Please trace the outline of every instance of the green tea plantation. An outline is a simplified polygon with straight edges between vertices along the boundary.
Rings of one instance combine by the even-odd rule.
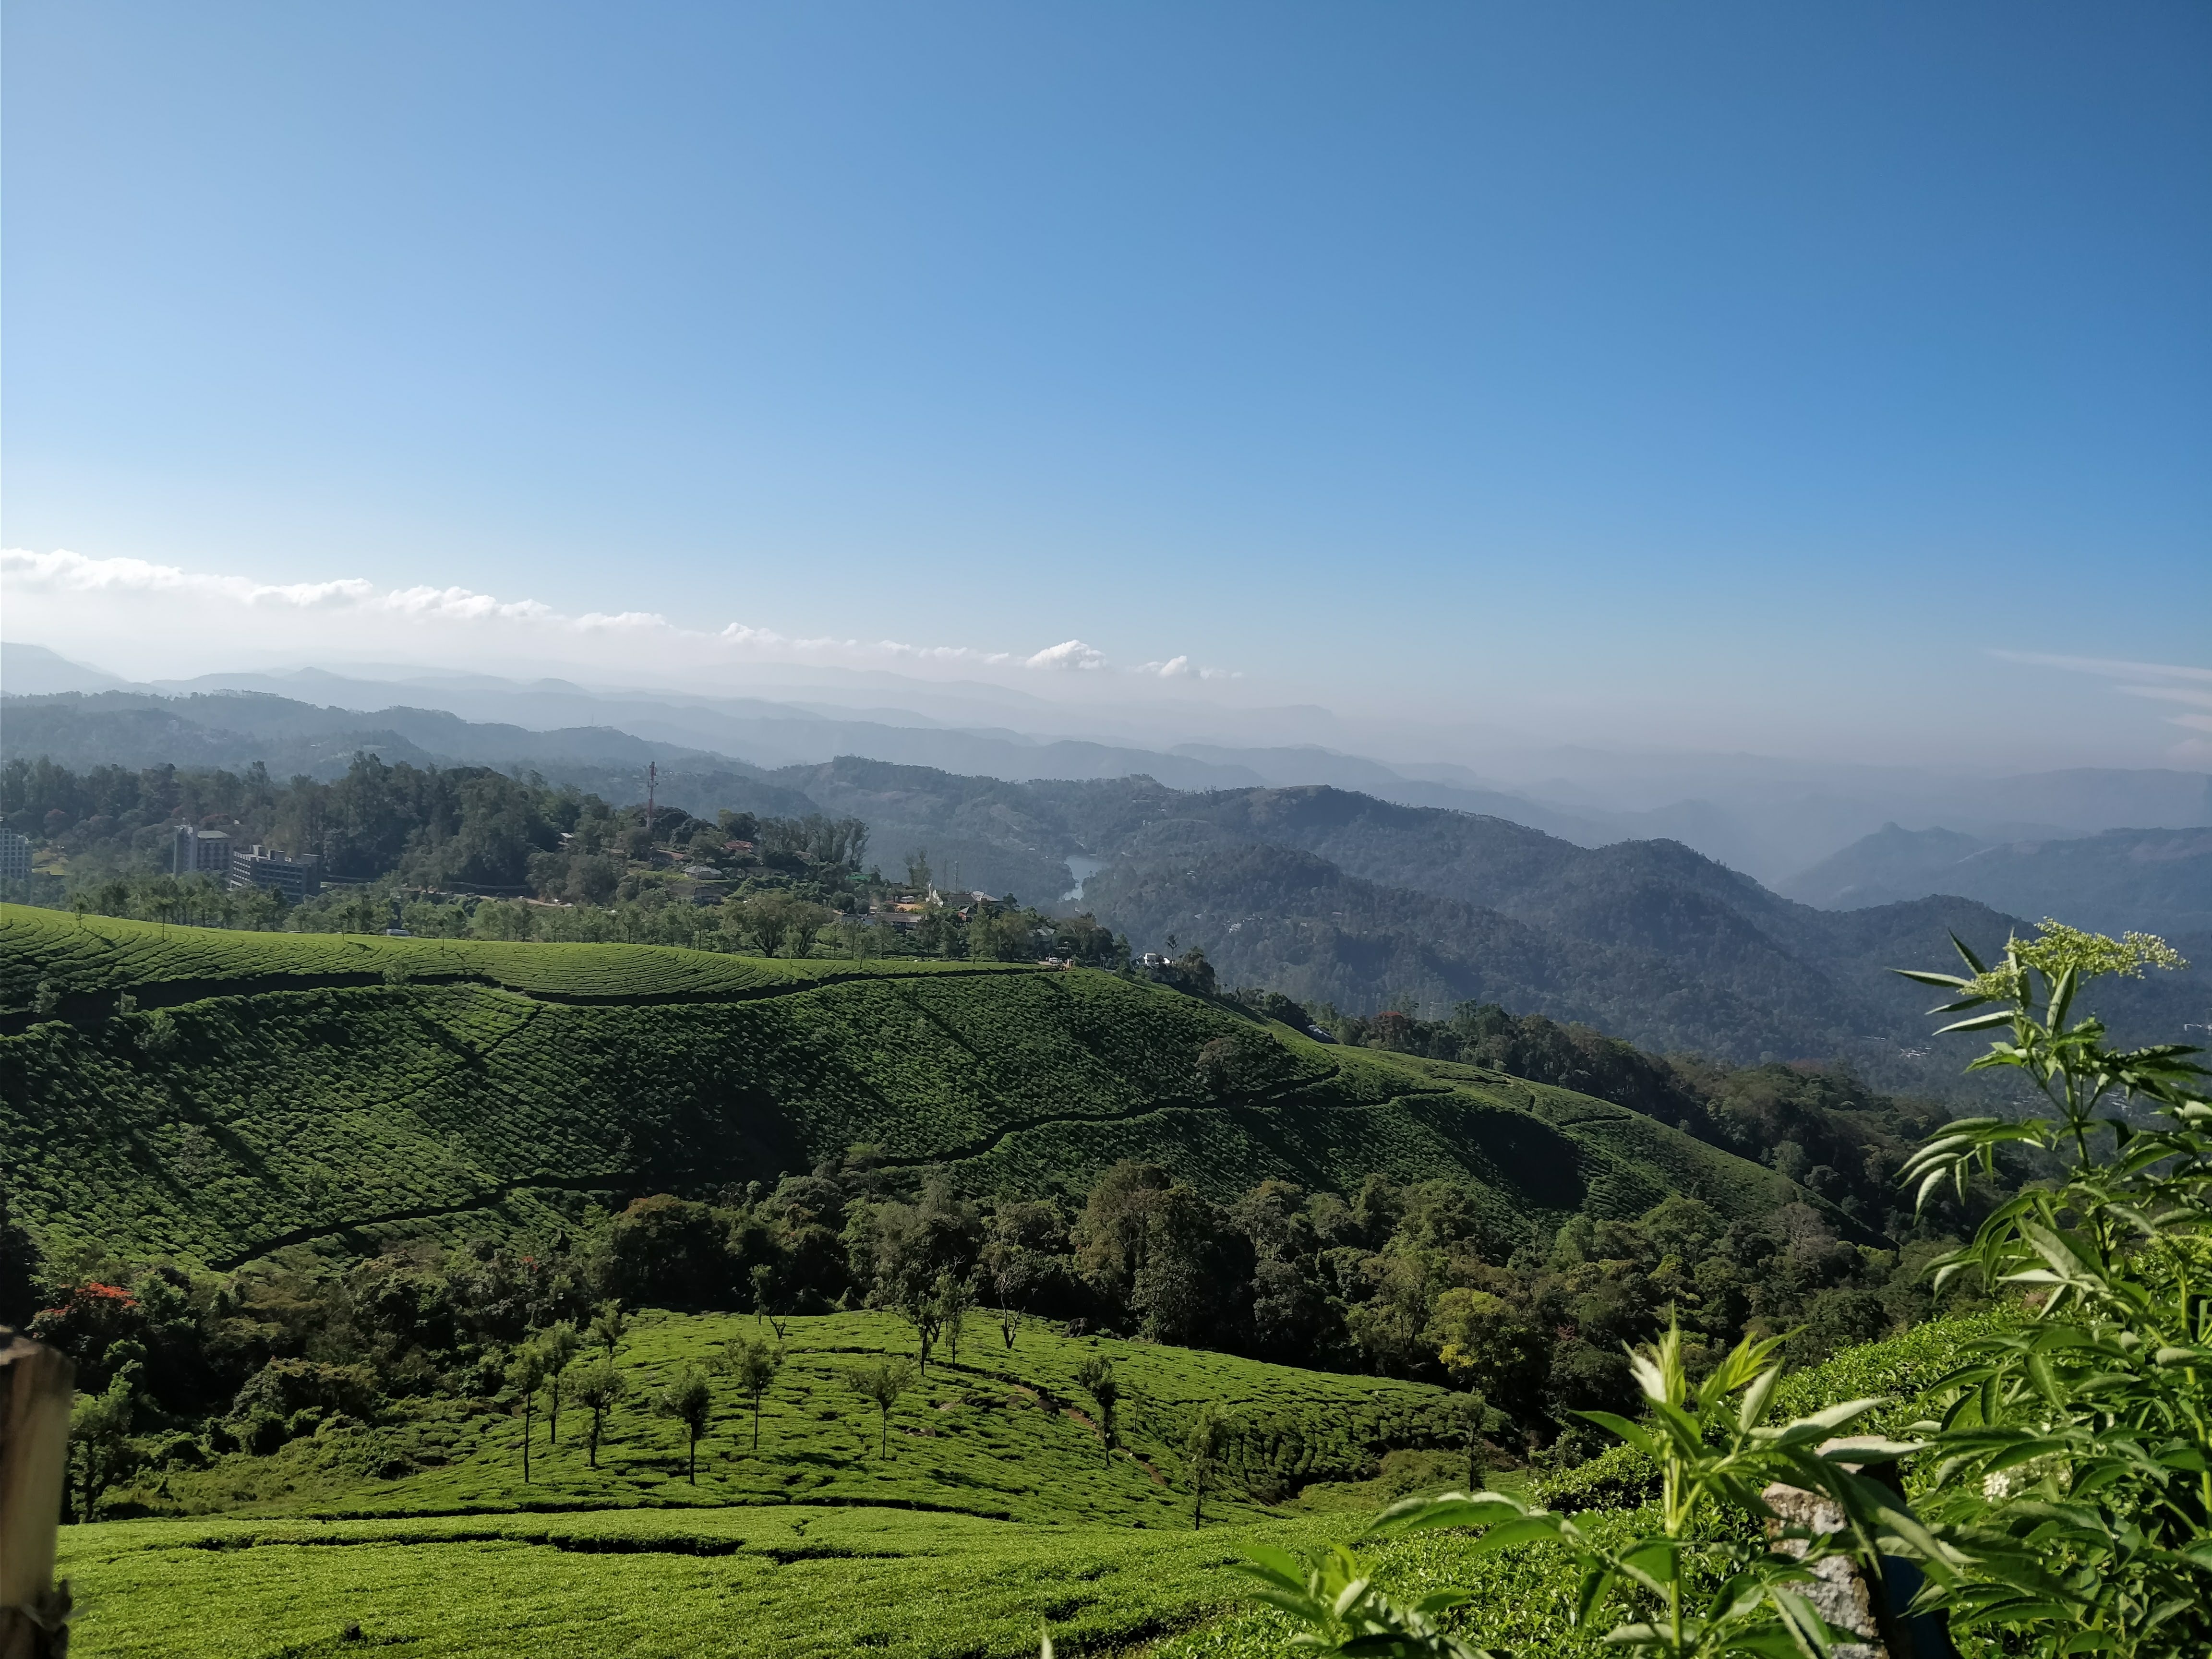
[[[1504,1222],[1554,1221],[1579,1211],[1633,1216],[1675,1190],[1693,1190],[1725,1214],[1764,1212],[1800,1194],[1779,1176],[1620,1107],[1494,1074],[1325,1045],[1238,1010],[1096,970],[769,961],[647,946],[509,944],[225,933],[0,907],[0,1169],[12,1219],[46,1258],[77,1247],[225,1268],[303,1242],[368,1249],[399,1228],[510,1232],[547,1225],[580,1202],[775,1179],[867,1142],[892,1164],[941,1166],[966,1191],[1081,1189],[1116,1159],[1148,1158],[1205,1192],[1231,1194],[1269,1176],[1347,1190],[1368,1173],[1470,1181]],[[1201,1057],[1226,1038],[1234,1063],[1209,1066]]]

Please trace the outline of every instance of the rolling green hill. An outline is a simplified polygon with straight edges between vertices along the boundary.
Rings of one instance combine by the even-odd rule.
[[[54,1014],[96,1019],[112,1011],[118,993],[129,992],[142,1010],[255,992],[384,986],[398,982],[484,984],[543,1000],[588,1002],[605,1006],[736,1000],[890,971],[903,975],[1030,970],[909,959],[891,968],[838,961],[770,959],[682,949],[399,938],[374,935],[295,934],[151,925],[95,916],[79,923],[61,912],[0,904],[0,1031],[21,1031],[36,1018],[39,987],[44,982],[62,1000]]]
[[[231,1455],[206,1468],[149,1472],[135,1495],[155,1512],[199,1516],[71,1528],[68,1545],[82,1651],[99,1656],[281,1651],[361,1625],[365,1636],[448,1653],[606,1651],[611,1619],[635,1650],[811,1654],[876,1646],[896,1653],[1033,1652],[1041,1620],[1076,1651],[1175,1628],[1239,1594],[1225,1565],[1257,1536],[1299,1541],[1346,1525],[1349,1517],[1272,1508],[1254,1493],[1361,1478],[1389,1451],[1435,1440],[1442,1389],[1316,1373],[1152,1344],[1064,1339],[1033,1324],[1009,1351],[978,1317],[955,1364],[940,1359],[891,1412],[886,1455],[875,1408],[845,1382],[843,1367],[908,1346],[903,1323],[883,1314],[793,1320],[754,1449],[748,1404],[725,1377],[690,1482],[683,1431],[650,1409],[650,1389],[682,1363],[706,1361],[752,1319],[647,1313],[635,1321],[617,1364],[631,1385],[592,1468],[573,1401],[554,1440],[540,1412],[532,1481],[522,1480],[520,1417],[472,1402],[433,1401],[372,1424],[340,1417],[272,1457]],[[1172,1447],[1180,1425],[1200,1401],[1228,1407],[1239,1427],[1194,1535],[1189,1483]],[[1114,1360],[1127,1391],[1110,1457],[1073,1376],[1079,1359],[1100,1353]]]
[[[913,1353],[911,1328],[888,1313],[843,1313],[787,1321],[781,1370],[764,1401],[758,1449],[752,1448],[750,1407],[732,1382],[714,1375],[715,1418],[700,1448],[696,1481],[687,1479],[683,1429],[651,1409],[652,1389],[687,1361],[710,1367],[730,1337],[772,1334],[744,1315],[690,1316],[650,1310],[634,1318],[617,1359],[631,1391],[611,1417],[595,1468],[586,1462],[583,1415],[570,1401],[556,1443],[539,1410],[531,1480],[522,1479],[520,1418],[485,1401],[444,1400],[408,1402],[385,1412],[377,1425],[343,1419],[267,1457],[236,1453],[211,1465],[144,1479],[128,1501],[155,1513],[332,1519],[798,1504],[890,1506],[1042,1525],[1114,1522],[1176,1529],[1191,1526],[1191,1493],[1177,1448],[1191,1413],[1207,1402],[1228,1411],[1234,1425],[1206,1518],[1249,1522],[1288,1513],[1272,1502],[1313,1485],[1364,1480],[1389,1450],[1449,1446],[1449,1391],[1418,1382],[1313,1371],[1204,1351],[1108,1337],[1065,1338],[1043,1322],[1028,1322],[1008,1347],[994,1320],[971,1314],[957,1362],[939,1350],[925,1376],[890,1412],[885,1456],[877,1408],[846,1382],[846,1368],[881,1356]],[[1107,1454],[1075,1369],[1088,1356],[1109,1358],[1123,1388],[1114,1453]]]
[[[978,1317],[956,1364],[939,1360],[891,1412],[886,1455],[875,1409],[843,1380],[844,1366],[908,1346],[903,1323],[885,1315],[851,1314],[792,1321],[755,1451],[747,1403],[724,1377],[691,1484],[682,1430],[650,1409],[651,1388],[681,1363],[708,1359],[751,1319],[647,1313],[637,1318],[617,1363],[632,1385],[591,1468],[580,1413],[570,1404],[555,1442],[540,1412],[532,1481],[521,1479],[520,1417],[483,1406],[440,1401],[374,1424],[338,1417],[279,1454],[146,1474],[137,1497],[171,1516],[69,1528],[64,1565],[78,1595],[77,1648],[100,1659],[207,1651],[321,1651],[348,1625],[426,1653],[535,1653],[634,1652],[1033,1654],[1044,1620],[1066,1651],[1092,1651],[1172,1630],[1237,1600],[1243,1585],[1226,1566],[1258,1539],[1295,1544],[1350,1529],[1360,1482],[1382,1458],[1441,1489],[1457,1460],[1415,1449],[1439,1438],[1444,1391],[1413,1384],[1323,1374],[1152,1344],[1063,1338],[1034,1324],[1007,1350]],[[1180,1425],[1201,1401],[1227,1409],[1235,1429],[1196,1534],[1188,1474],[1174,1449]],[[1114,1361],[1126,1392],[1110,1457],[1073,1378],[1078,1360],[1094,1354]],[[1261,1501],[1303,1485],[1310,1495],[1298,1509]]]
[[[1256,1542],[1294,1548],[1356,1532],[1379,1502],[1464,1484],[1455,1457],[1422,1450],[1439,1391],[1111,1340],[1074,1341],[1033,1328],[1003,1352],[994,1332],[973,1333],[960,1364],[932,1366],[931,1376],[898,1403],[887,1455],[879,1455],[873,1411],[837,1375],[840,1364],[897,1346],[904,1333],[880,1316],[794,1320],[756,1454],[739,1398],[719,1378],[716,1417],[700,1446],[698,1486],[683,1479],[684,1437],[635,1392],[612,1416],[597,1471],[588,1467],[573,1408],[556,1443],[541,1415],[532,1483],[520,1470],[520,1421],[486,1408],[433,1410],[398,1426],[331,1419],[323,1431],[267,1457],[166,1474],[167,1508],[222,1507],[227,1512],[70,1527],[62,1552],[78,1603],[72,1650],[118,1659],[222,1651],[266,1659],[403,1644],[421,1655],[732,1654],[779,1659],[860,1650],[931,1659],[1035,1654],[1041,1623],[1065,1653],[1120,1652],[1168,1637],[1158,1652],[1182,1658],[1258,1659],[1283,1652],[1291,1631],[1280,1616],[1251,1605],[1249,1582],[1229,1570]],[[1577,1577],[1565,1557],[1541,1544],[1478,1555],[1465,1533],[1403,1540],[1375,1553],[1382,1581],[1401,1596],[1462,1585],[1475,1593],[1449,1617],[1460,1634],[1516,1653],[1597,1654],[1600,1632],[1571,1622]],[[1887,1418],[1902,1420],[1913,1394],[1953,1366],[1959,1323],[1928,1325],[1785,1382],[1785,1412],[1873,1394],[1900,1395]],[[619,1358],[635,1390],[753,1322],[647,1313]],[[1172,1449],[1173,1426],[1200,1400],[1224,1407],[1237,1430],[1202,1531],[1190,1530],[1189,1483]],[[1104,1353],[1127,1387],[1121,1450],[1109,1459],[1073,1383],[1080,1358]],[[1632,1456],[1608,1455],[1587,1468],[1598,1504],[1633,1505],[1645,1477]],[[1590,1532],[1618,1537],[1634,1523],[1618,1509],[1590,1506],[1591,1493],[1543,1491]],[[1259,1501],[1286,1485],[1310,1483],[1289,1503]]]
[[[1780,1176],[1634,1113],[1554,1088],[1317,1043],[1224,1006],[1099,972],[945,964],[784,963],[643,946],[523,945],[205,932],[8,907],[0,915],[0,1173],[13,1222],[49,1255],[67,1246],[222,1267],[311,1238],[368,1248],[393,1228],[438,1224],[511,1232],[552,1219],[576,1195],[701,1191],[805,1170],[869,1142],[892,1164],[941,1165],[968,1192],[1081,1190],[1117,1159],[1153,1160],[1206,1194],[1226,1198],[1270,1176],[1343,1192],[1369,1174],[1471,1181],[1501,1226],[1553,1225],[1577,1211],[1630,1217],[1684,1189],[1730,1217],[1764,1213],[1803,1194]],[[1237,1037],[1234,1073],[1200,1066],[1201,1049]]]

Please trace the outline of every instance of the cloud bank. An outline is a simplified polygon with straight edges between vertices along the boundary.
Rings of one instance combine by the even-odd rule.
[[[827,636],[802,636],[734,620],[719,628],[683,624],[655,611],[563,613],[536,599],[508,600],[459,587],[384,588],[359,577],[277,585],[121,557],[0,550],[0,586],[9,638],[69,647],[102,660],[125,651],[151,661],[112,665],[130,675],[197,672],[234,665],[208,659],[210,648],[236,655],[242,647],[296,658],[303,652],[333,651],[360,660],[376,656],[470,660],[579,661],[629,672],[696,670],[776,662],[1044,676],[1129,676],[1165,680],[1237,678],[1230,670],[1194,668],[1188,656],[1123,666],[1078,637],[1030,652]]]

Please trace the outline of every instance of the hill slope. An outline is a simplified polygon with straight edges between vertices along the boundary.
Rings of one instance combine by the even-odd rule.
[[[1224,1569],[1256,1539],[1300,1544],[1356,1524],[1343,1512],[1293,1515],[1282,1501],[1306,1488],[1309,1505],[1359,1501],[1379,1463],[1440,1489],[1465,1462],[1441,1448],[1455,1440],[1444,1389],[1371,1377],[1328,1375],[1155,1344],[1066,1338],[1032,1324],[1010,1349],[978,1318],[956,1364],[940,1358],[883,1424],[842,1375],[848,1365],[910,1348],[910,1330],[888,1315],[843,1314],[790,1321],[755,1448],[749,1405],[728,1378],[714,1376],[714,1409],[689,1481],[684,1431],[649,1408],[652,1389],[684,1362],[711,1362],[728,1337],[755,1334],[751,1318],[645,1313],[635,1320],[617,1364],[631,1385],[592,1467],[573,1401],[554,1441],[538,1412],[531,1480],[523,1480],[519,1416],[454,1400],[410,1402],[367,1421],[342,1416],[269,1457],[233,1454],[146,1475],[120,1502],[121,1511],[200,1518],[106,1522],[66,1533],[83,1650],[99,1656],[316,1647],[348,1624],[430,1653],[653,1652],[1030,1654],[1045,1620],[1065,1651],[1118,1647],[1237,1600],[1239,1582]],[[1201,1401],[1226,1411],[1233,1425],[1196,1534],[1180,1432]],[[1093,1357],[1112,1361],[1125,1391],[1109,1455],[1074,1372]]]
[[[1226,792],[1109,803],[1095,791],[1054,787],[1116,857],[1085,890],[1102,921],[1147,945],[1173,931],[1183,945],[1200,944],[1230,983],[1264,982],[1291,995],[1372,1007],[1396,999],[1432,1009],[1471,996],[1565,1018],[1588,1018],[1648,1047],[1691,1049],[1733,1060],[1845,1055],[1887,1086],[1933,1083],[1905,1051],[1923,1047],[1925,997],[1886,969],[1949,961],[1952,933],[1990,951],[2022,922],[1970,900],[1937,896],[1838,914],[1794,902],[1674,842],[1633,842],[1588,849],[1501,819],[1391,804],[1328,787]],[[2135,1040],[2168,1040],[2200,1012],[2206,980],[2201,970],[2109,988],[2102,1013]]]
[[[1270,1176],[1342,1191],[1369,1173],[1471,1180],[1501,1225],[1553,1224],[1577,1210],[1634,1215],[1674,1190],[1694,1189],[1726,1214],[1762,1213],[1800,1194],[1780,1176],[1620,1108],[1501,1076],[1441,1078],[1414,1062],[1326,1045],[1180,994],[1090,971],[773,963],[643,946],[523,945],[208,933],[0,908],[0,1006],[15,1034],[0,1036],[0,1176],[15,1224],[49,1251],[75,1241],[218,1266],[315,1237],[370,1244],[384,1228],[444,1217],[507,1230],[548,1220],[570,1194],[702,1191],[805,1169],[869,1141],[892,1164],[943,1165],[966,1190],[1079,1190],[1118,1158],[1156,1160],[1208,1194],[1228,1197]],[[1233,1084],[1198,1065],[1201,1048],[1238,1036]],[[43,981],[66,1017],[40,1018],[28,1005]],[[124,992],[146,999],[137,1012],[116,1012]]]

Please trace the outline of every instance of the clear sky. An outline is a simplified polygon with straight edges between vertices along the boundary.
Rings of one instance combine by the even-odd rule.
[[[1183,696],[1310,702],[1578,738],[1853,757],[2212,764],[2212,19],[2203,4],[1485,4],[130,5],[12,0],[4,16],[4,521],[8,635],[172,672],[276,655],[683,665],[726,651]],[[629,611],[667,619],[587,628],[574,619]],[[2074,674],[2021,656],[2118,663]]]

